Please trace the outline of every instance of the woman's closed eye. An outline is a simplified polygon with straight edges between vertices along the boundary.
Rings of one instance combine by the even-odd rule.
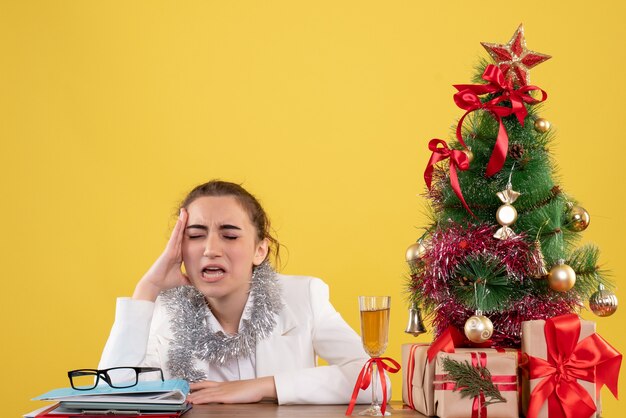
[[[188,239],[192,240],[197,239],[202,239],[206,238],[206,235],[204,234],[189,234],[188,237]],[[239,236],[231,235],[223,235],[223,238],[229,240],[235,240],[239,238]]]
[[[193,240],[194,239],[200,239],[206,237],[206,235],[204,234],[188,234],[188,238]]]

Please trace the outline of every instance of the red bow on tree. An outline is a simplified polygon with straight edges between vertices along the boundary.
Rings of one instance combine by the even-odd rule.
[[[518,121],[523,127],[528,111],[523,103],[534,104],[545,101],[547,97],[547,93],[538,87],[530,85],[515,89],[510,80],[506,81],[503,72],[498,66],[491,64],[486,67],[482,77],[488,84],[471,85],[463,84],[454,86],[458,91],[454,96],[455,104],[466,111],[459,121],[456,131],[458,141],[467,148],[462,136],[462,125],[465,118],[468,114],[476,110],[481,109],[488,111],[495,117],[499,124],[499,128],[495,146],[487,166],[486,175],[491,176],[501,170],[504,164],[508,150],[508,135],[501,119],[514,113]],[[497,94],[501,95],[485,103],[481,102],[479,96],[485,94]],[[534,90],[542,91],[542,98],[538,100],[527,94]],[[506,106],[506,102],[510,102],[510,107]]]
[[[548,413],[551,418],[587,418],[596,410],[595,401],[578,382],[578,379],[596,383],[596,397],[602,386],[606,384],[616,398],[618,378],[622,355],[597,334],[593,334],[579,342],[580,328],[580,320],[576,314],[568,314],[546,320],[544,329],[547,348],[547,360],[536,357],[529,356],[530,379],[543,378],[532,391],[527,417],[536,418],[544,402],[548,400]]]
[[[438,162],[450,158],[449,164],[450,178],[451,185],[455,193],[467,211],[473,216],[475,216],[468,206],[462,194],[457,174],[457,168],[463,171],[469,169],[469,160],[467,155],[462,151],[449,149],[447,143],[440,139],[432,139],[429,143],[429,149],[433,151],[424,173],[424,178],[429,191],[431,188],[434,166]],[[442,144],[442,148],[437,146]]]

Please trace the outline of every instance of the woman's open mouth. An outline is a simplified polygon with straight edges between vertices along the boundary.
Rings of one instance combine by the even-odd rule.
[[[225,270],[223,268],[215,266],[205,267],[202,271],[201,276],[204,281],[210,282],[214,282],[219,280],[223,278],[225,274]]]

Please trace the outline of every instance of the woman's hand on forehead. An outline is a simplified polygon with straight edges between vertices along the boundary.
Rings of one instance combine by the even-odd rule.
[[[182,244],[186,225],[188,218],[188,212],[183,208],[181,208],[180,214],[165,248],[163,252],[137,284],[133,297],[135,299],[155,301],[160,292],[178,286],[191,284],[188,278],[181,270],[182,264]]]

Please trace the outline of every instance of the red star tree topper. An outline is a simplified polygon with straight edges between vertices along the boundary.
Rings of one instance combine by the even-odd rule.
[[[506,79],[512,82],[514,86],[526,86],[530,83],[529,69],[551,58],[551,56],[533,51],[526,48],[526,44],[523,25],[521,23],[513,36],[507,44],[498,44],[481,42],[481,44],[487,51],[495,61],[505,75]]]

